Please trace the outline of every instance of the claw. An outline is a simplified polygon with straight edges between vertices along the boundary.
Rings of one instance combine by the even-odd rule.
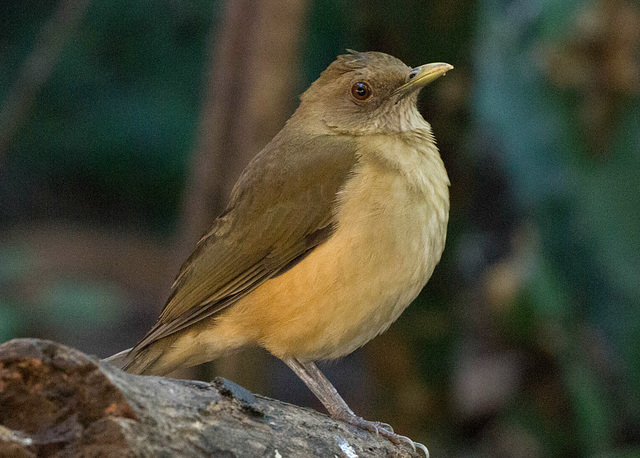
[[[388,431],[392,433],[394,433],[394,430],[391,425],[388,424],[383,422],[372,422],[374,423],[380,428]]]
[[[404,436],[400,436],[401,438],[406,439],[408,440],[404,441],[411,447],[414,452],[416,452],[416,448],[415,443],[411,440]]]
[[[403,436],[397,435],[398,439],[402,440],[412,448],[415,453],[418,449],[424,454],[425,458],[429,458],[430,456],[429,452],[427,448],[427,447],[420,443],[412,441],[411,439],[405,436]]]
[[[416,441],[415,446],[418,448],[424,453],[425,457],[426,458],[430,458],[430,454],[427,448],[427,447],[420,443],[417,443]]]
[[[390,425],[380,422],[373,422],[365,420],[363,418],[353,415],[341,415],[340,420],[370,432],[374,433],[378,436],[382,436],[386,438],[395,445],[403,443],[411,448],[415,453],[419,449],[425,456],[425,458],[429,458],[429,453],[427,448],[422,444],[414,442],[410,438],[396,434]]]
[[[397,435],[396,436],[398,440],[398,443],[403,442],[410,447],[411,447],[414,452],[416,452],[416,446],[414,442],[409,438],[405,436]]]

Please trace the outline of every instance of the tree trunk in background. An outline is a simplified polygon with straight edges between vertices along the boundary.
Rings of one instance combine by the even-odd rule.
[[[307,14],[307,2],[300,0],[267,0],[256,2],[249,0],[229,0],[217,34],[212,38],[210,46],[209,79],[199,126],[198,136],[186,189],[176,263],[185,259],[201,235],[207,231],[215,217],[223,210],[235,182],[246,165],[269,141],[281,128],[295,107],[301,38]],[[261,365],[256,363],[259,353],[250,355],[246,352],[220,363],[220,371],[233,380],[255,389]],[[178,264],[169,266],[177,272]]]

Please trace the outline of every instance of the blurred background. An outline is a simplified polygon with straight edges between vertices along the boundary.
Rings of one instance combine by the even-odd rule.
[[[640,3],[630,0],[436,0],[428,1],[198,0],[1,0],[0,5],[0,342],[26,336],[52,339],[102,357],[133,345],[156,320],[179,266],[227,200],[231,187],[248,161],[273,137],[297,106],[298,96],[344,48],[385,51],[413,66],[435,61],[450,62],[456,69],[423,91],[419,107],[433,128],[451,179],[451,218],[444,257],[423,293],[390,330],[352,355],[322,367],[357,414],[392,424],[398,432],[428,445],[434,457],[640,456]],[[250,350],[176,376],[205,378],[222,375],[256,392],[322,410],[318,402],[287,367],[261,350]]]

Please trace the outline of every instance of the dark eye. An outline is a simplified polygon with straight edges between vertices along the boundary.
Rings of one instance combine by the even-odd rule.
[[[353,84],[351,89],[351,93],[354,98],[361,101],[368,99],[372,93],[371,87],[365,82],[357,82]]]

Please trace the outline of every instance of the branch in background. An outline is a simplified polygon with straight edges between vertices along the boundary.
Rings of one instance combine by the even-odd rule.
[[[91,0],[60,0],[56,10],[43,26],[37,39],[34,49],[24,62],[20,71],[16,82],[9,92],[0,114],[0,160],[6,152],[11,142],[26,119],[40,89],[49,79],[64,47],[84,18]]]
[[[186,258],[200,236],[208,229],[230,195],[232,187],[245,166],[257,153],[282,127],[295,106],[300,47],[307,15],[307,1],[295,0],[228,0],[218,32],[210,41],[209,79],[199,124],[198,136],[187,181],[179,239],[174,260],[180,261]],[[264,353],[249,351],[223,358],[216,363],[216,371],[252,388],[264,386]],[[175,273],[179,265],[167,266]]]
[[[238,176],[249,161],[278,131],[289,116],[295,104],[295,83],[298,73],[298,56],[302,32],[306,18],[307,2],[298,0],[268,0],[257,2],[250,0],[229,0],[217,35],[211,39],[210,77],[200,120],[197,142],[193,156],[184,201],[181,240],[182,259],[192,249],[195,242],[210,226],[214,218],[222,209]]]

